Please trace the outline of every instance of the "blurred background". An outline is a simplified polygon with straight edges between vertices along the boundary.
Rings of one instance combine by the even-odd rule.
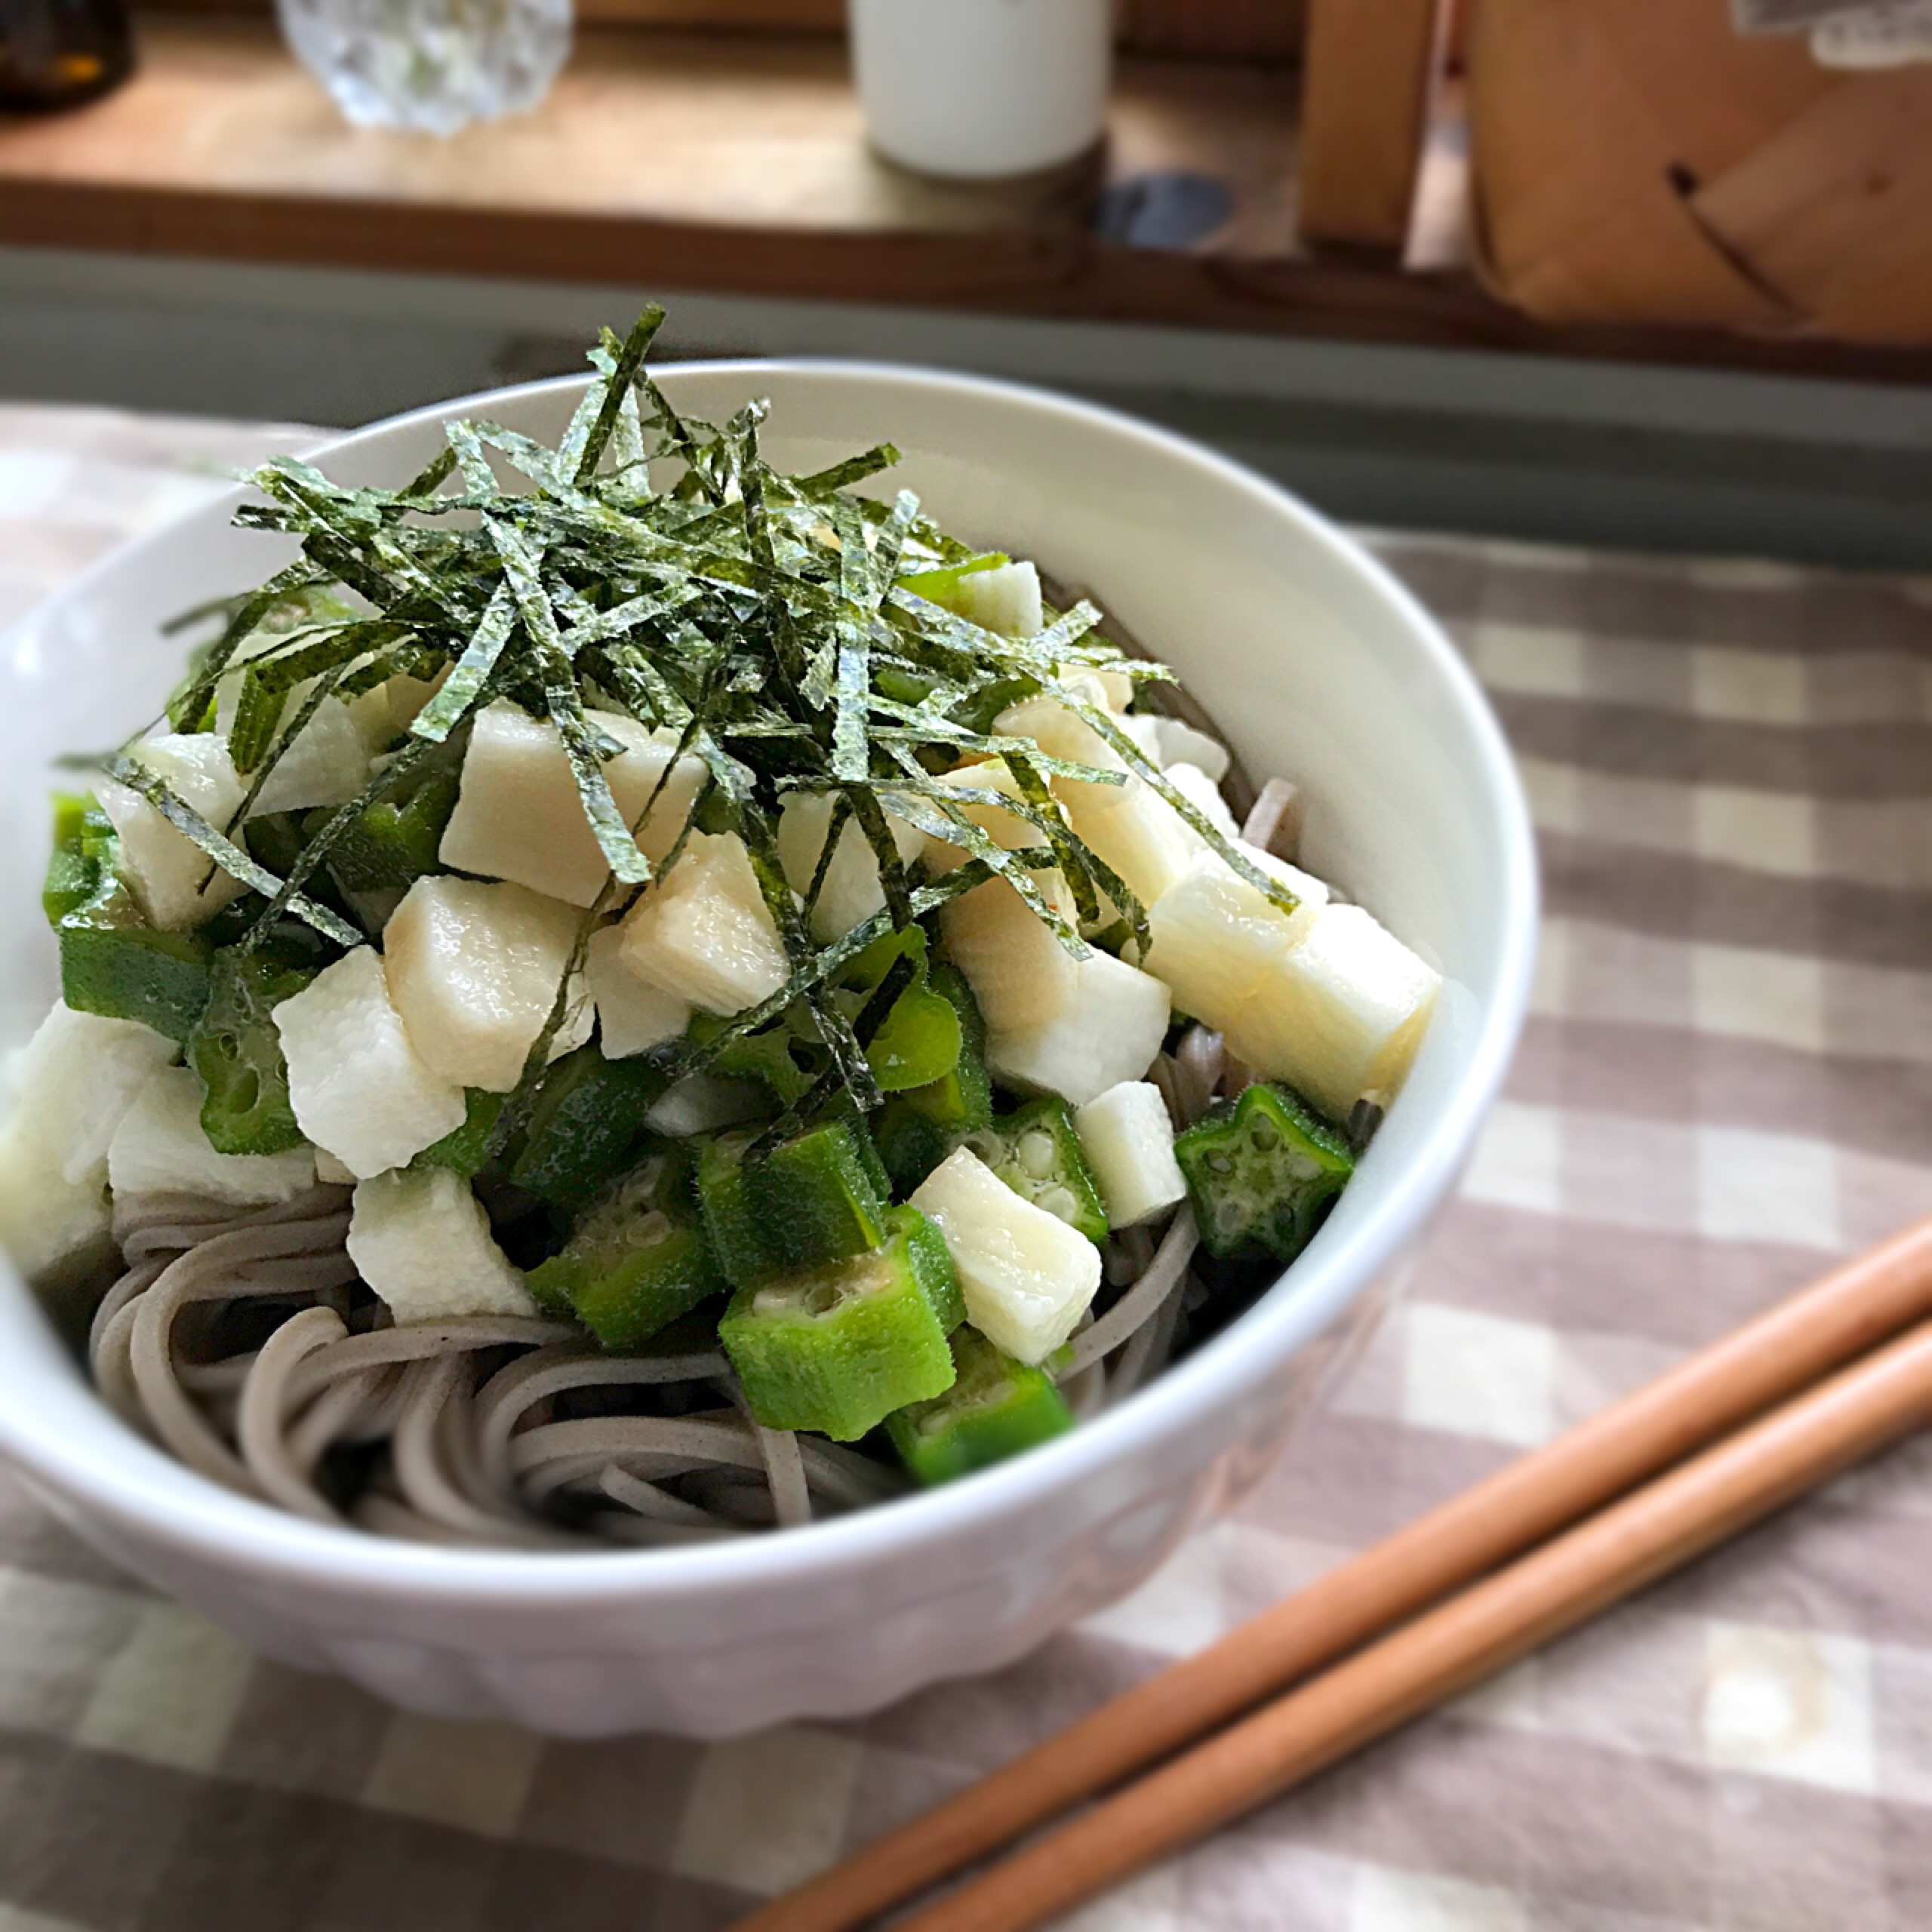
[[[657,295],[671,303],[668,353],[856,353],[992,371],[1114,401],[1230,450],[1351,521],[1586,544],[1921,568],[1932,549],[1932,9],[1901,0],[441,0],[140,1],[129,23],[121,0],[6,0],[0,17],[0,398],[336,425],[574,365],[586,333]]]

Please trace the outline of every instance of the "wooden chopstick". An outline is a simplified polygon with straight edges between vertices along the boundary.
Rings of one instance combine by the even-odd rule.
[[[1367,1643],[1932,1313],[1932,1218],[1909,1228],[1543,1448],[1527,1457],[1196,1654],[1168,1669],[968,1789],[749,1915],[740,1932],[845,1932],[1232,1720],[1263,1700]]]
[[[1854,1367],[1167,1765],[899,1924],[897,1932],[1026,1932],[1281,1793],[1530,1653],[1932,1420],[1932,1321]]]

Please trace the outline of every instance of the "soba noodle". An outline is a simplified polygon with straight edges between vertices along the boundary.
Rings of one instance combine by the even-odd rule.
[[[399,1327],[359,1279],[346,1248],[350,1190],[321,1186],[275,1207],[245,1210],[180,1195],[123,1195],[115,1201],[115,1232],[125,1268],[98,1306],[88,1344],[96,1385],[118,1414],[189,1466],[232,1490],[318,1522],[390,1537],[451,1545],[558,1551],[693,1543],[794,1527],[887,1501],[909,1487],[901,1472],[860,1450],[757,1423],[721,1351],[608,1355],[567,1322],[508,1316],[469,1317]],[[1164,1364],[1172,1345],[1196,1238],[1192,1214],[1183,1208],[1155,1244],[1147,1229],[1124,1230],[1106,1244],[1106,1277],[1120,1292],[1075,1334],[1057,1373],[1074,1416],[1084,1420],[1120,1400]],[[1195,1028],[1157,1078],[1197,1117],[1211,1097],[1219,1037]]]

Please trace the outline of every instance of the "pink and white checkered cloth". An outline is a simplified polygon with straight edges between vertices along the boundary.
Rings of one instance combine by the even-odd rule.
[[[1139,1594],[998,1678],[936,1690],[863,1723],[792,1728],[712,1747],[651,1737],[585,1746],[396,1715],[352,1690],[257,1662],[193,1616],[129,1584],[0,1485],[0,1932],[706,1932],[1301,1584],[1932,1206],[1932,584],[1730,563],[1638,559],[1389,537],[1376,546],[1451,627],[1497,702],[1535,804],[1548,900],[1541,972],[1523,1051],[1471,1175],[1416,1266],[1411,1292],[1327,1413],[1235,1518],[1198,1536]],[[1912,1446],[1080,1918],[1084,1932],[1920,1932],[1932,1927],[1932,1441]],[[0,619],[14,614],[95,554],[216,488],[214,471],[302,440],[302,432],[0,408]]]

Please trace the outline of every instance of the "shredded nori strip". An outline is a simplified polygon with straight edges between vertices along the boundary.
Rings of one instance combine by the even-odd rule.
[[[1146,782],[1242,877],[1291,909],[1293,899],[1168,783],[1109,713],[1067,680],[1097,666],[1141,681],[1171,675],[1105,640],[1094,607],[1081,602],[1029,638],[988,631],[919,592],[944,586],[932,574],[992,563],[938,529],[909,491],[886,504],[856,491],[899,459],[888,444],[802,476],[774,471],[759,448],[765,403],[749,403],[723,428],[679,415],[645,367],[664,312],[652,304],[621,343],[607,331],[589,356],[595,373],[556,450],[496,424],[451,421],[445,450],[401,491],[345,487],[291,458],[264,464],[237,522],[294,536],[303,555],[253,593],[194,613],[225,620],[168,709],[177,730],[209,728],[219,688],[232,698],[227,742],[249,794],[233,826],[211,827],[123,753],[109,764],[224,869],[266,900],[242,941],[254,946],[289,912],[342,946],[365,937],[301,890],[350,825],[484,706],[504,699],[555,724],[612,878],[583,923],[571,973],[591,933],[678,863],[694,829],[734,831],[743,841],[792,969],[777,993],[672,1054],[677,1072],[700,1070],[737,1039],[787,1017],[818,1032],[831,1061],[808,1104],[878,1103],[865,1048],[906,977],[888,975],[853,1019],[838,978],[866,947],[992,878],[1005,879],[1075,957],[1088,951],[1079,925],[1146,936],[1145,909],[1074,831],[1049,781]],[[440,686],[358,798],[326,816],[279,878],[235,843],[239,820],[329,696],[352,696],[403,670]],[[705,768],[697,803],[661,863],[651,866],[616,804],[602,767],[621,747],[597,720],[613,710],[666,732]],[[814,943],[810,921],[838,839],[854,825],[877,857],[887,909],[827,945]],[[1062,703],[1109,747],[1107,767],[1072,762],[988,728],[998,710],[1036,694]],[[822,791],[833,797],[826,841],[802,904],[785,878],[775,829],[788,798]],[[937,881],[922,884],[899,856],[892,819],[961,847],[965,861]],[[566,1011],[569,975],[497,1134],[514,1133]],[[1005,851],[967,816],[972,803],[992,803],[1036,829],[1037,843]],[[971,758],[1002,761],[1019,794],[936,783],[937,774]],[[1057,869],[1069,882],[1078,924],[1056,912],[1034,875]],[[771,1131],[798,1124],[802,1100]]]

